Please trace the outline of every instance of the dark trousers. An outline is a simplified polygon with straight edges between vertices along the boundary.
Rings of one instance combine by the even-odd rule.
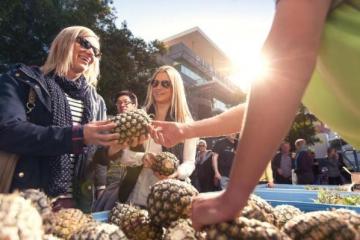
[[[280,175],[276,175],[275,182],[275,183],[280,184],[290,184],[292,183],[291,178],[291,177],[286,178]]]
[[[340,176],[336,177],[328,177],[328,181],[329,185],[342,185],[343,183],[343,182]]]

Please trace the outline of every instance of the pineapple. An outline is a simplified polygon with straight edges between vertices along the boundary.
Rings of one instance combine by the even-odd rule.
[[[349,222],[355,229],[358,232],[360,232],[360,214],[352,210],[344,209],[341,208],[334,211],[334,213],[338,214],[339,216],[339,217],[343,218]]]
[[[158,173],[161,175],[169,176],[175,172],[179,164],[179,161],[175,155],[169,152],[163,152],[161,153],[156,155],[154,161],[154,162],[151,167],[153,171]]]
[[[212,240],[214,239],[219,240],[225,240],[229,239],[234,240],[251,240],[249,239],[258,240],[291,240],[288,236],[271,224],[266,222],[262,222],[255,219],[248,219],[244,217],[240,217],[231,221],[210,225],[205,227],[204,230],[206,233],[207,238],[205,239]]]
[[[110,222],[120,227],[124,232],[127,237],[132,240],[154,240],[161,239],[163,234],[162,228],[156,226],[151,223],[146,210],[142,210],[132,205],[116,203],[115,207],[111,210],[110,215]]]
[[[191,220],[189,219],[179,219],[176,221],[172,222],[168,228],[167,227],[166,232],[163,239],[166,240],[195,240],[193,239],[201,240],[205,239],[205,238],[204,234],[195,231],[195,230],[192,226]]]
[[[17,194],[13,194],[7,195],[0,194],[0,239],[8,240],[33,239],[42,239],[43,234],[42,227],[42,220],[40,215],[36,209],[31,204],[30,200],[26,200],[22,197]]]
[[[189,212],[191,204],[192,198],[198,194],[197,190],[191,185],[185,182],[179,180],[171,179],[165,179],[167,180],[162,180],[154,184],[151,188],[150,193],[147,200],[147,206],[149,213],[150,217],[155,224],[166,227],[173,221],[175,221],[180,218],[184,218],[188,217]]]
[[[119,143],[127,143],[131,144],[132,139],[134,138],[138,138],[143,135],[146,135],[148,132],[147,127],[150,123],[150,118],[144,110],[138,109],[137,110],[129,111],[119,114],[112,118],[110,120],[116,123],[117,127],[112,131],[120,134],[119,141]]]
[[[278,222],[278,226],[279,228],[283,227],[286,223],[286,222],[295,217],[302,214],[301,210],[293,206],[289,205],[279,205],[274,208],[274,213]]]
[[[83,213],[79,210],[78,209],[74,209],[68,208],[70,209],[62,209],[58,212],[54,213],[51,219],[50,220],[48,228],[49,232],[50,233],[58,237],[68,239],[71,235],[73,233],[81,228],[86,225],[92,222],[92,218],[89,216]]]
[[[47,234],[43,236],[42,240],[62,240],[62,239],[55,236],[51,234]]]
[[[256,219],[260,221],[267,222],[277,226],[277,220],[274,212],[274,208],[267,202],[263,199],[253,194],[249,197],[247,204],[244,208],[241,214],[243,216],[250,219]]]
[[[42,217],[47,216],[45,215],[51,214],[52,210],[51,209],[50,201],[46,195],[42,192],[40,190],[34,189],[28,189],[21,192],[20,191],[20,195],[26,199],[29,199],[33,205],[38,211]]]
[[[355,230],[353,226],[349,222],[346,218],[340,217],[339,213],[328,211],[319,211],[315,212],[311,212],[304,214],[298,216],[290,220],[284,225],[283,230],[288,235],[295,240],[303,240],[301,239],[312,240],[356,240],[360,239],[360,232]]]
[[[116,226],[111,224],[103,223],[92,223],[81,228],[71,235],[70,240],[109,240],[107,239],[116,240],[127,240],[127,238],[123,232]]]

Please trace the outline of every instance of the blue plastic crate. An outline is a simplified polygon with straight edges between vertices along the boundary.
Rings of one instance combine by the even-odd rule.
[[[255,190],[254,193],[260,197],[266,200],[270,199],[272,200],[287,201],[291,201],[306,202],[313,203],[316,198],[317,200],[317,192],[311,191],[294,190],[290,190],[284,191],[275,189],[271,189],[269,190]]]
[[[285,185],[284,188],[279,187],[271,188],[265,188],[259,187],[255,189],[254,193],[267,201],[274,206],[282,204],[287,204],[295,206],[305,212],[312,211],[324,210],[328,210],[334,208],[345,208],[354,210],[360,214],[360,206],[344,205],[327,204],[315,203],[315,199],[317,199],[318,191],[312,190],[307,190],[299,188],[285,188],[291,186],[299,186],[297,185]],[[341,192],[337,192],[341,195],[359,195],[359,193],[353,192]]]
[[[283,184],[274,184],[274,188],[277,189],[283,190],[292,189],[308,191],[317,191],[315,190],[310,190],[304,188],[306,187],[317,187],[327,189],[331,189],[335,190],[340,187],[344,187],[346,186],[328,185],[301,185]],[[269,189],[267,186],[267,184],[260,184],[256,186],[256,189]]]
[[[266,199],[266,201],[270,203],[273,206],[281,205],[286,204],[294,206],[300,209],[301,211],[306,212],[335,209],[343,208],[356,211],[356,212],[360,214],[360,207],[347,205],[324,204],[295,201],[286,201],[274,200]]]
[[[92,213],[92,217],[97,221],[102,222],[108,222],[109,220],[109,215],[110,211],[101,211],[103,212],[98,212]]]

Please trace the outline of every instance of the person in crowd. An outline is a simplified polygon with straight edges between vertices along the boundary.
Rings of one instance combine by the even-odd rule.
[[[201,139],[198,144],[198,149],[195,160],[195,169],[192,175],[191,176],[191,181],[193,185],[197,188],[199,192],[208,192],[215,191],[216,187],[214,183],[214,174],[215,176],[214,170],[212,164],[213,153],[212,151],[207,149],[207,143],[205,140]]]
[[[142,164],[143,150],[140,146],[136,148],[134,147],[129,147],[118,149],[119,148],[112,145],[108,151],[107,161],[108,165],[98,164],[96,166],[95,178],[96,194],[97,199],[93,207],[93,211],[100,211],[111,210],[118,200],[119,192],[119,187],[122,181],[128,174],[130,175],[134,172],[138,171]],[[131,91],[126,90],[124,91],[119,91],[115,96],[115,104],[117,109],[117,113],[121,113],[134,110],[138,108],[138,103],[137,96]],[[139,153],[135,150],[141,151]]]
[[[291,184],[291,173],[293,161],[292,160],[290,150],[290,144],[287,142],[283,142],[280,146],[280,151],[276,154],[271,163],[272,170],[274,179],[275,179],[275,183],[282,184]]]
[[[150,192],[150,186],[162,179],[169,178],[176,178],[181,180],[185,180],[191,182],[189,178],[195,168],[195,159],[197,138],[188,139],[181,143],[169,148],[160,145],[156,143],[150,138],[143,143],[143,153],[137,152],[135,157],[129,159],[131,164],[138,166],[126,174],[120,184],[118,194],[118,202],[129,202],[141,207],[146,207],[147,196]],[[169,121],[184,123],[188,123],[192,121],[192,117],[187,104],[183,82],[182,78],[176,69],[170,66],[165,65],[158,68],[153,75],[149,83],[145,105],[145,109],[154,120]],[[179,159],[180,164],[175,172],[169,176],[162,176],[153,172],[151,168],[155,155],[162,152],[171,152]],[[123,149],[124,145],[119,145],[108,150],[108,157],[116,153],[118,149]]]
[[[271,162],[270,161],[266,168],[264,172],[260,178],[259,180],[259,184],[267,184],[265,185],[269,188],[273,188],[275,187],[274,182],[273,174],[271,166]]]
[[[83,192],[87,169],[89,154],[94,152],[94,145],[110,146],[117,143],[118,133],[106,133],[114,128],[116,124],[106,121],[98,121],[106,118],[106,110],[104,101],[97,93],[95,88],[99,72],[99,63],[101,54],[98,36],[90,29],[80,26],[71,26],[63,29],[54,39],[45,62],[41,67],[31,67],[21,64],[14,66],[9,72],[2,75],[0,81],[0,133],[0,149],[7,152],[18,154],[19,157],[12,180],[11,190],[35,188],[43,190],[46,194],[55,199],[54,204],[54,210],[66,207],[75,207],[78,198]],[[31,105],[27,102],[32,92],[35,103]]]
[[[220,186],[220,189],[225,190],[228,184],[230,172],[233,162],[238,141],[235,134],[231,134],[217,141],[214,146],[213,151],[214,152],[212,162],[213,160],[213,166],[215,174],[214,179],[215,183]]]
[[[327,162],[326,166],[328,170],[327,175],[328,173],[328,181],[329,185],[342,185],[343,183],[341,176],[340,169],[339,155],[337,152],[336,148],[330,147],[327,151]]]
[[[229,185],[225,191],[211,194],[201,194],[194,198],[192,205],[192,221],[194,228],[199,229],[205,225],[221,222],[235,218],[245,205],[261,174],[290,127],[302,98],[312,113],[331,126],[333,130],[337,132],[354,145],[360,146],[360,136],[359,128],[354,128],[359,122],[358,107],[359,100],[357,91],[358,77],[360,73],[360,68],[356,65],[360,60],[358,35],[360,2],[356,0],[343,1],[339,0],[277,0],[274,20],[262,51],[268,60],[265,73],[260,75],[253,83],[247,101],[221,114],[211,118],[187,124],[160,122],[155,121],[150,129],[152,137],[157,142],[165,146],[171,146],[187,138],[225,135],[240,131],[240,141],[231,173]],[[333,113],[343,113],[341,118]],[[345,118],[348,124],[342,124]]]
[[[314,182],[313,165],[313,157],[311,156],[306,144],[306,141],[303,139],[297,139],[295,142],[296,154],[294,162],[294,167],[297,178],[297,184],[311,184]]]

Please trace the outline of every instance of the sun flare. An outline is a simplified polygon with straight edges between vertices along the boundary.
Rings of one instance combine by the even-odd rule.
[[[232,73],[230,77],[230,80],[240,87],[243,92],[248,93],[253,82],[258,79],[262,79],[258,76],[262,76],[268,73],[268,63],[267,59],[263,54],[251,52],[248,52],[243,52],[238,58],[233,60],[233,64]]]

